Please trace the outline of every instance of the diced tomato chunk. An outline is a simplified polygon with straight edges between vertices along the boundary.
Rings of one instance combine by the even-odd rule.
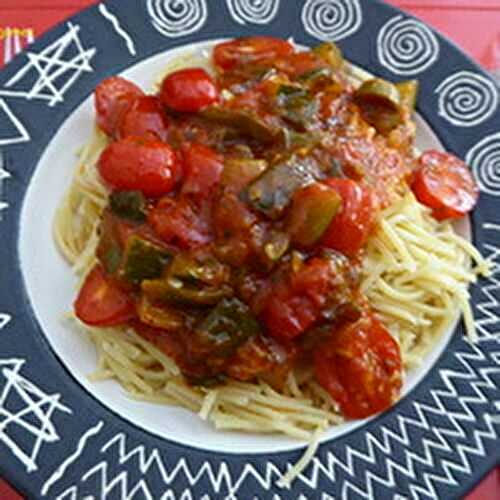
[[[87,325],[94,326],[106,327],[122,325],[136,316],[135,304],[130,294],[119,288],[112,278],[107,276],[102,268],[99,264],[90,272],[85,281],[74,304],[75,313],[78,318]]]
[[[161,199],[155,208],[149,212],[148,220],[155,231],[165,242],[174,244],[186,249],[194,248],[209,243],[212,239],[211,225],[209,221],[208,207],[195,205],[185,198],[181,198],[177,200],[167,197]]]
[[[370,316],[362,319],[356,323],[348,325],[338,331],[334,331],[328,341],[315,352],[315,372],[317,380],[339,404],[344,415],[349,418],[364,418],[389,408],[398,398],[402,385],[402,361],[399,346],[396,341],[377,319]]]
[[[122,138],[130,136],[150,136],[166,141],[169,123],[165,112],[158,98],[154,96],[143,96],[135,99],[129,108],[123,115],[118,128],[118,136]]]
[[[130,81],[120,77],[115,76],[104,80],[96,87],[94,96],[95,100],[96,116],[98,125],[107,135],[112,136],[116,133],[118,126],[123,115],[132,105],[135,99],[144,95],[141,89]]]
[[[364,247],[374,227],[377,214],[377,203],[376,198],[371,189],[367,186],[358,183],[349,179],[330,179],[325,181],[327,185],[333,188],[342,197],[342,207],[332,221],[323,238],[323,244],[324,246],[341,252],[349,256],[354,256],[358,251]]]
[[[291,340],[301,335],[319,319],[326,304],[337,301],[337,294],[339,303],[344,299],[340,295],[346,284],[345,270],[328,258],[314,257],[304,264],[301,269],[294,273],[286,273],[275,282],[267,293],[267,298],[264,302],[263,309],[260,315],[262,320],[266,326],[268,333],[279,340]]]
[[[474,209],[479,197],[479,189],[468,167],[463,161],[451,154],[435,151],[428,151],[421,156],[419,161],[420,167],[416,172],[412,186],[413,191],[420,202],[433,209],[433,215],[437,220],[453,219],[462,217]]]
[[[107,147],[101,155],[98,165],[99,172],[103,179],[112,187],[119,190],[139,190],[149,197],[158,197],[169,192],[173,189],[182,167],[175,152],[166,144],[155,139],[131,136],[112,143]]]
[[[184,182],[182,188],[182,193],[186,195],[191,195],[200,198],[208,198],[219,182],[224,166],[224,159],[212,149],[206,146],[199,144],[192,144],[183,148],[184,170]]]

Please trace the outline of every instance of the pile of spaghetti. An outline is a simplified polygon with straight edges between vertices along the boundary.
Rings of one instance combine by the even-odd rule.
[[[327,427],[349,418],[362,418],[389,408],[399,397],[406,371],[418,366],[438,339],[463,314],[469,337],[476,336],[467,287],[490,269],[477,250],[453,230],[452,222],[473,210],[479,193],[467,167],[455,156],[431,150],[420,155],[414,148],[415,126],[411,118],[419,82],[392,83],[376,78],[354,83],[355,69],[344,61],[336,45],[326,43],[309,51],[298,51],[288,42],[263,36],[221,43],[214,48],[209,68],[190,67],[167,72],[154,95],[145,95],[136,85],[117,76],[103,81],[95,91],[97,126],[91,142],[82,150],[74,180],[56,218],[55,237],[63,254],[83,279],[74,312],[96,346],[99,362],[93,380],[117,379],[132,397],[154,403],[179,405],[195,412],[219,429],[284,434],[308,441]],[[294,473],[304,466],[315,451],[312,445]]]

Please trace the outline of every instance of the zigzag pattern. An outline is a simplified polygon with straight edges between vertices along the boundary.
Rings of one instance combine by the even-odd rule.
[[[323,458],[315,457],[307,474],[301,474],[296,480],[315,491],[325,479],[338,486],[342,474],[343,489],[339,492],[341,499],[360,498],[374,499],[376,488],[393,489],[397,485],[396,475],[404,476],[408,482],[408,490],[412,498],[439,498],[438,485],[458,486],[457,474],[472,474],[471,460],[472,455],[485,456],[485,441],[498,439],[495,419],[486,412],[481,426],[469,434],[464,428],[464,423],[472,423],[481,410],[493,407],[485,391],[494,391],[498,389],[493,377],[500,375],[500,367],[473,368],[489,362],[482,346],[464,344],[464,350],[457,352],[456,357],[460,362],[460,370],[443,369],[440,373],[443,388],[431,390],[432,403],[412,402],[415,418],[399,414],[395,430],[383,425],[377,433],[365,433],[365,444],[358,449],[347,446],[345,460],[328,450]],[[283,473],[272,463],[268,463],[262,473],[248,462],[237,476],[232,475],[226,463],[214,464],[205,461],[196,471],[182,458],[169,472],[157,448],[149,453],[142,444],[127,450],[127,435],[119,433],[101,448],[101,453],[113,452],[113,458],[123,469],[114,476],[109,474],[109,463],[105,458],[82,475],[82,484],[96,477],[101,497],[108,498],[111,493],[122,499],[155,498],[147,482],[149,474],[158,474],[166,487],[184,480],[192,487],[202,480],[209,480],[216,495],[226,494],[225,498],[232,500],[253,480],[265,491],[270,491]],[[416,430],[424,431],[426,436],[422,441],[423,452],[417,452],[409,435]],[[134,463],[142,478],[136,482],[130,481],[125,465]],[[366,466],[366,475],[361,485],[354,472],[360,469],[360,462]],[[462,396],[457,384],[467,382],[473,396]],[[59,496],[57,500],[73,500],[74,485]],[[429,420],[434,415],[440,415],[441,427],[432,427]],[[384,473],[370,470],[379,464],[382,457],[385,462]],[[170,488],[165,490],[162,499],[178,498]],[[446,404],[447,399],[459,404],[460,409],[452,411]],[[397,449],[404,449],[403,460],[393,459]],[[453,458],[436,461],[441,452],[448,452]],[[186,489],[181,497],[190,500],[190,490]],[[418,467],[432,470],[419,475]],[[495,351],[495,361],[500,357],[500,351]],[[458,443],[454,449],[449,442]],[[274,495],[275,500],[280,500],[280,496]]]
[[[500,269],[500,248],[496,245],[485,243],[484,249],[487,253],[486,257],[493,263],[492,275],[486,280],[486,284],[481,291],[486,299],[476,304],[476,309],[482,314],[476,321],[476,326],[481,339],[497,338],[500,334],[500,315],[499,317],[500,305],[499,301],[500,295],[500,281],[499,277]],[[500,233],[500,225],[490,223],[486,223],[482,226],[485,232],[491,232]]]

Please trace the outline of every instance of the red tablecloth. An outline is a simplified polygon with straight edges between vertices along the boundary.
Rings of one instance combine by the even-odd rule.
[[[387,0],[388,2],[414,14],[436,28],[458,44],[471,56],[489,70],[496,70],[500,76],[500,0]],[[34,37],[83,8],[97,2],[93,0],[0,0],[0,67]],[[467,500],[500,500],[500,468],[493,472],[468,496]],[[7,483],[0,480],[0,500],[21,500],[20,496],[9,487]]]

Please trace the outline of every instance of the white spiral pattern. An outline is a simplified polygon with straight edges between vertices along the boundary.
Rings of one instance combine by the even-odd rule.
[[[280,0],[226,0],[228,8],[234,20],[240,24],[244,25],[248,23],[261,24],[267,24],[273,20],[276,16],[280,5]]]
[[[439,95],[439,115],[454,125],[464,127],[470,127],[475,126],[489,119],[496,111],[499,101],[499,97],[497,89],[494,83],[487,78],[479,74],[468,71],[460,71],[448,77],[437,87],[435,92]]]
[[[472,169],[481,191],[494,196],[500,196],[500,132],[486,137],[473,147],[468,153],[466,157],[466,162]]]
[[[307,0],[302,11],[302,21],[305,29],[311,36],[324,41],[337,41],[347,37],[358,31],[362,23],[362,11],[358,0]]]
[[[206,0],[147,0],[147,7],[153,26],[163,35],[170,38],[174,38],[191,34],[201,29],[207,19],[207,9]]]
[[[388,21],[379,32],[377,40],[377,55],[381,64],[397,75],[414,75],[423,72],[436,62],[439,56],[440,49],[438,41],[433,32],[424,24],[413,19],[405,19],[403,15],[398,15]]]

